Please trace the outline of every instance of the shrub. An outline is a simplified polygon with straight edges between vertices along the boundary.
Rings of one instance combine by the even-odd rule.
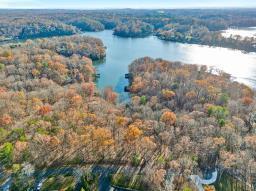
[[[135,190],[142,191],[146,190],[143,183],[143,176],[139,174],[140,175],[129,175],[122,173],[118,173],[116,174],[112,174],[111,177],[111,185],[116,186],[123,188],[126,188],[128,190]]]
[[[99,176],[91,173],[86,173],[88,174],[83,175],[81,179],[81,184],[82,188],[86,191],[96,191],[98,186]]]
[[[0,151],[0,160],[4,165],[8,166],[12,163],[13,157],[13,152],[14,148],[12,143],[8,142],[6,142],[3,146]]]
[[[144,105],[147,103],[147,99],[146,96],[141,96],[140,98],[140,102],[143,106]]]
[[[171,85],[171,89],[174,90],[178,89],[179,87],[178,83],[174,83]]]
[[[0,64],[0,71],[2,71],[5,67],[5,65],[1,63]]]
[[[163,155],[161,155],[157,158],[157,162],[160,164],[165,164],[165,159]]]
[[[140,154],[135,154],[132,158],[132,165],[135,166],[139,166],[142,159],[141,158]]]
[[[222,105],[226,105],[228,103],[229,97],[226,93],[224,93],[220,95],[218,99],[219,104]]]
[[[217,120],[220,127],[224,126],[225,125],[225,121],[229,113],[227,109],[227,108],[220,106],[216,106],[212,105],[214,106],[209,106],[208,109],[208,115],[210,116],[214,116]]]
[[[42,64],[44,68],[48,68],[49,66],[49,64],[47,62],[43,62]]]
[[[12,171],[15,173],[17,173],[19,170],[20,172],[21,166],[20,164],[13,164],[12,167]]]
[[[11,138],[15,139],[16,141],[18,139],[20,141],[26,141],[26,137],[25,132],[23,128],[15,128],[17,129],[13,129],[11,133]]]
[[[182,191],[191,191],[193,190],[189,187],[187,186],[183,188]]]
[[[8,135],[8,131],[2,128],[0,128],[0,142],[4,141],[5,139]]]
[[[48,135],[49,133],[47,130],[41,127],[39,128],[38,129],[37,127],[36,132],[43,135]]]

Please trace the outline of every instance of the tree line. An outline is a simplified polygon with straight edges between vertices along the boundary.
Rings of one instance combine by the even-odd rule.
[[[145,37],[153,34],[162,40],[186,43],[191,43],[231,48],[243,50],[249,52],[255,52],[256,42],[255,37],[249,38],[243,38],[239,35],[226,38],[221,35],[222,31],[231,27],[252,27],[256,26],[256,17],[254,9],[244,9],[220,10],[218,9],[212,10],[128,10],[112,10],[78,11],[60,10],[56,13],[50,10],[43,10],[36,12],[32,10],[25,12],[21,10],[13,11],[8,11],[4,10],[0,16],[0,40],[20,39],[24,39],[45,37],[69,35],[80,33],[84,31],[101,31],[105,29],[112,29],[114,35],[125,37]]]

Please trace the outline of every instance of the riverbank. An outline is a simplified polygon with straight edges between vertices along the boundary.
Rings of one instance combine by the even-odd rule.
[[[207,65],[212,70],[222,70],[230,74],[235,81],[242,82],[251,87],[256,88],[256,78],[253,71],[256,70],[256,53],[246,53],[236,50],[191,44],[186,44],[163,41],[154,36],[143,38],[123,38],[112,35],[112,30],[106,30],[101,32],[86,32],[85,35],[96,37],[102,40],[107,48],[106,53],[106,59],[101,62],[95,62],[95,68],[101,75],[97,82],[97,87],[100,89],[104,89],[105,87],[112,86],[115,91],[119,93],[121,98],[125,98],[129,95],[124,92],[124,87],[128,86],[128,82],[125,78],[125,74],[129,72],[128,69],[129,64],[134,60],[141,57],[148,56],[155,58],[162,58],[168,60],[178,61],[189,64]]]

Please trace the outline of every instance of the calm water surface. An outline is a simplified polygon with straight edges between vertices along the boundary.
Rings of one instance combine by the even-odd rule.
[[[232,36],[236,35],[240,35],[242,38],[249,37],[255,37],[256,39],[256,27],[250,27],[248,28],[231,28],[223,31],[222,35],[225,37],[229,38],[232,34]]]
[[[104,43],[107,48],[107,55],[105,60],[100,63],[95,63],[97,70],[101,75],[101,76],[97,84],[100,89],[111,85],[122,96],[126,95],[122,93],[125,85],[127,85],[127,81],[124,77],[124,74],[128,72],[128,65],[134,60],[141,57],[148,56],[155,58],[161,58],[173,61],[179,61],[190,64],[206,65],[211,67],[215,67],[231,74],[237,81],[242,82],[256,89],[256,53],[244,53],[241,51],[224,48],[212,47],[197,45],[184,44],[171,42],[162,41],[153,36],[145,38],[123,38],[111,35],[113,31],[107,30],[100,32],[85,32],[86,35],[100,38]]]

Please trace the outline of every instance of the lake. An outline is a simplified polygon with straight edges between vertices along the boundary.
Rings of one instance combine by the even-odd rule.
[[[230,28],[226,30],[223,31],[222,35],[227,38],[229,38],[232,34],[232,36],[239,35],[243,38],[248,37],[255,37],[256,39],[256,27],[249,27],[247,28]]]
[[[107,55],[105,60],[100,62],[96,62],[95,65],[98,72],[101,75],[97,83],[98,88],[102,89],[108,86],[112,86],[114,90],[120,93],[121,99],[127,96],[123,91],[124,90],[124,86],[128,84],[127,80],[123,76],[127,73],[129,64],[136,59],[141,57],[148,56],[155,58],[161,58],[172,61],[180,61],[189,64],[193,64],[206,65],[210,67],[214,67],[224,71],[232,75],[235,80],[246,84],[256,89],[256,53],[245,53],[241,51],[224,48],[199,45],[176,43],[163,41],[154,36],[152,36],[145,38],[125,38],[114,36],[111,30],[107,30],[100,32],[86,32],[85,35],[96,37],[101,39],[107,48]]]

